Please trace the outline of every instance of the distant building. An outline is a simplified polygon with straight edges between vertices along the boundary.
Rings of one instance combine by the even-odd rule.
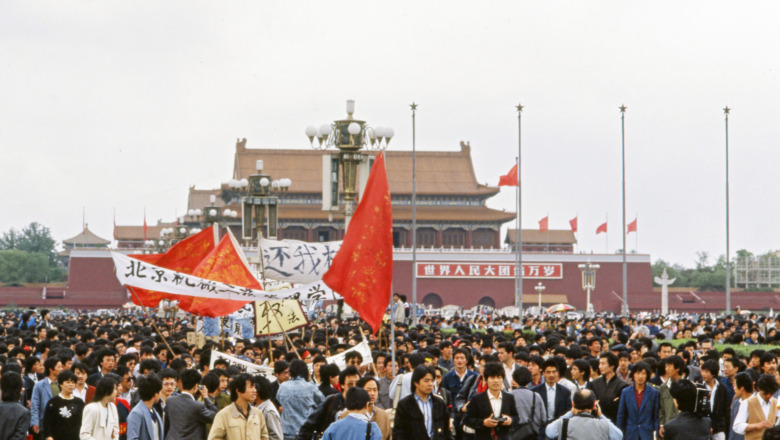
[[[59,255],[63,263],[66,267],[68,266],[70,254],[73,249],[106,249],[111,242],[96,235],[91,231],[89,229],[87,224],[81,233],[62,241],[64,247],[63,251],[59,252]]]
[[[573,253],[575,245],[577,241],[572,230],[548,230],[543,232],[536,229],[523,229],[521,234],[522,244],[522,252],[555,253]],[[516,249],[516,235],[517,229],[508,229],[505,242],[514,252]]]

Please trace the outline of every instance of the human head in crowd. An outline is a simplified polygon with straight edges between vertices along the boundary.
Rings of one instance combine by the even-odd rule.
[[[163,386],[161,394],[161,397],[165,400],[172,395],[175,390],[179,380],[179,374],[177,371],[170,368],[164,368],[160,371],[159,376]]]
[[[555,359],[551,358],[546,360],[545,360],[542,366],[542,373],[545,381],[548,386],[552,386],[554,387],[557,383],[560,376],[560,368],[558,363]]]
[[[219,390],[220,384],[220,378],[215,372],[211,371],[204,375],[201,381],[201,384],[206,387],[207,393],[213,397]]]
[[[44,376],[55,380],[60,371],[62,371],[62,364],[60,360],[56,357],[52,357],[46,359],[43,364],[44,366]]]
[[[584,384],[590,380],[590,364],[584,359],[577,359],[573,361],[572,365],[569,370],[572,376],[572,380],[576,383]]]
[[[240,395],[246,397],[246,400],[250,402],[254,402],[256,398],[256,391],[252,376],[246,373],[242,373],[235,376],[230,382],[228,386],[230,397],[232,402],[236,401]]]
[[[18,372],[4,370],[2,375],[0,378],[0,394],[2,394],[2,402],[20,402],[24,382],[21,376]]]
[[[363,376],[357,383],[356,387],[363,389],[367,392],[370,399],[370,404],[373,406],[376,402],[379,395],[379,383],[377,379],[373,376]]]
[[[346,353],[345,360],[346,364],[349,365],[354,366],[359,368],[363,362],[363,358],[361,354],[357,351],[351,351]]]
[[[610,352],[606,352],[599,355],[599,369],[600,373],[608,378],[611,378],[611,375],[614,374],[618,366],[618,358],[614,353]]]
[[[647,362],[643,361],[634,365],[631,369],[630,374],[630,378],[635,386],[643,387],[651,378],[653,374],[650,366]]]
[[[159,400],[162,387],[162,381],[154,375],[147,376],[142,376],[138,381],[137,391],[140,399],[144,402],[149,402],[153,405]]]
[[[693,412],[696,404],[697,394],[696,386],[690,380],[678,380],[671,383],[670,388],[670,393],[673,398],[678,410],[681,412]]]
[[[358,369],[353,366],[349,365],[339,373],[339,384],[343,394],[350,388],[356,386],[360,378],[360,373]]]
[[[290,375],[289,364],[285,361],[278,361],[274,363],[274,375],[276,376],[277,382],[282,383],[290,379]]]
[[[573,408],[579,412],[588,412],[593,410],[595,406],[598,399],[591,389],[583,389],[575,392],[572,398],[572,404]]]
[[[308,365],[303,360],[297,359],[293,360],[289,367],[289,374],[291,379],[300,379],[308,381],[309,379],[309,372]]]
[[[368,410],[371,402],[369,394],[367,391],[358,387],[353,387],[348,390],[345,395],[345,406],[348,411],[357,413],[360,412],[364,412]]]
[[[665,376],[675,381],[680,379],[684,375],[687,370],[684,360],[679,356],[673,355],[664,359],[663,361]]]
[[[435,372],[432,369],[423,365],[420,365],[413,370],[411,379],[412,383],[411,387],[413,393],[428,395],[433,392]]]
[[[117,393],[117,384],[116,380],[109,377],[103,377],[97,381],[95,393],[93,397],[92,402],[100,402],[102,401],[114,403],[116,401]]]
[[[753,383],[753,379],[749,373],[745,372],[739,372],[735,377],[735,390],[738,394],[740,398],[744,399],[748,398],[753,395],[754,390]]]

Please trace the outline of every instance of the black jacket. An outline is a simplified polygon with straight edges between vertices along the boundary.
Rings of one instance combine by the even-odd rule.
[[[724,432],[728,434],[731,423],[731,417],[730,402],[727,401],[727,392],[724,385],[719,380],[714,395],[710,397],[714,400],[714,406],[710,416],[712,423],[712,430],[713,434],[721,432]]]
[[[678,416],[668,422],[664,426],[664,440],[708,440],[710,437],[710,430],[711,422],[708,417],[700,417],[690,412],[685,411],[678,414]]]
[[[415,399],[415,394],[412,394],[400,400],[397,406],[394,421],[394,426],[392,432],[392,438],[395,440],[427,440],[429,439],[425,425],[424,417]],[[443,399],[433,394],[428,398],[432,400],[433,432],[433,437],[429,440],[452,440],[453,436],[450,427],[450,419],[448,411]]]
[[[464,424],[475,430],[475,440],[489,440],[492,438],[491,433],[492,429],[485,427],[483,420],[494,415],[492,406],[489,400],[488,391],[485,391],[476,395],[469,403],[464,421]],[[506,392],[502,392],[501,415],[509,415],[513,423],[509,426],[500,425],[495,429],[497,438],[501,440],[509,439],[511,433],[519,422],[519,418],[513,395]]]
[[[342,394],[338,393],[327,397],[314,412],[310,414],[306,421],[301,427],[297,436],[297,440],[312,440],[316,432],[322,434],[335,420],[338,412],[345,408],[345,400]]]
[[[619,400],[623,389],[629,386],[626,382],[614,375],[608,383],[603,375],[591,381],[592,389],[599,401],[599,406],[604,416],[610,419],[613,424],[617,422],[617,415],[619,407]]]

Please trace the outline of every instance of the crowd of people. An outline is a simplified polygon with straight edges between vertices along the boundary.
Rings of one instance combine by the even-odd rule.
[[[601,314],[576,320],[558,316],[422,316],[416,325],[396,306],[387,315],[396,321],[392,336],[389,324],[373,335],[360,319],[340,320],[331,316],[281,338],[209,340],[200,346],[188,343],[187,333],[195,330],[193,318],[79,315],[51,318],[46,310],[5,314],[0,330],[0,439],[83,440],[271,439],[276,440],[394,440],[653,439],[743,439],[780,438],[778,411],[780,349],[744,351],[741,346],[772,340],[778,320],[761,316],[616,316]],[[255,374],[230,358],[269,368],[274,374]],[[372,354],[367,360],[355,347],[366,340]],[[344,352],[343,363],[328,362],[330,357]],[[212,349],[228,355],[211,360]]]

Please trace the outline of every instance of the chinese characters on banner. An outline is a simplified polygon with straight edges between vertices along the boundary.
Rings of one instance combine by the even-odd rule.
[[[342,245],[341,241],[317,243],[312,243],[293,240],[272,240],[261,238],[260,245],[263,259],[264,275],[268,279],[297,283],[310,283],[320,280],[330,267],[334,257]]]
[[[276,379],[273,373],[273,368],[262,367],[253,363],[242,360],[230,355],[213,350],[212,349],[211,353],[209,370],[214,369],[214,364],[217,359],[223,359],[231,366],[235,366],[244,373],[248,373],[252,375],[261,375],[273,382]]]
[[[439,262],[435,263],[417,263],[417,278],[461,278],[465,279],[472,278],[490,279],[515,278],[515,263],[464,263]],[[523,279],[563,279],[562,263],[523,263]]]
[[[308,320],[306,314],[302,308],[300,302],[295,300],[285,300],[281,301],[257,301],[253,302],[255,314],[254,320],[255,336],[261,336],[270,334],[272,335],[296,329],[308,325]]]

